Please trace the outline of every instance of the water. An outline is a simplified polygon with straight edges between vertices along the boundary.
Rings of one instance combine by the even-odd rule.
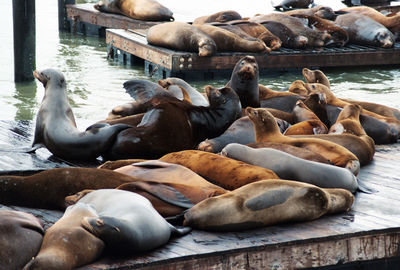
[[[117,64],[107,59],[105,39],[95,38],[58,32],[57,1],[53,0],[41,0],[36,2],[36,25],[37,29],[36,62],[37,69],[56,68],[63,72],[67,80],[68,96],[77,121],[82,120],[94,122],[105,118],[110,110],[117,105],[125,103],[132,100],[122,87],[124,81],[134,78],[156,80],[146,76],[143,71],[143,67],[128,68]],[[0,1],[0,22],[2,26],[0,38],[0,120],[34,120],[45,90],[40,82],[20,83],[14,83],[13,58],[12,7],[12,1]],[[400,109],[400,72],[398,67],[369,67],[363,68],[332,69],[324,70],[331,81],[331,87],[337,96],[380,103]],[[267,0],[252,0],[250,5],[243,5],[244,1],[216,0],[189,1],[173,0],[159,0],[173,11],[176,19],[182,21],[191,21],[195,17],[227,9],[237,10],[244,16],[250,16],[257,13],[266,13],[273,9]],[[290,72],[278,72],[268,75],[264,75],[260,78],[260,82],[275,90],[288,86],[293,80],[302,79],[301,70]],[[188,81],[200,90],[208,84],[218,87],[225,85],[229,77],[208,81]],[[343,6],[339,1],[328,1],[337,9]],[[97,1],[76,1],[80,3]]]

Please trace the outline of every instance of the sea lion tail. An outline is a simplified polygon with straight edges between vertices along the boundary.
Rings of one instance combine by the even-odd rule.
[[[371,187],[370,187],[367,185],[362,181],[361,182],[359,178],[357,178],[358,187],[357,190],[365,193],[370,194],[376,193],[379,192],[375,189]]]
[[[183,236],[187,234],[192,231],[192,228],[190,227],[181,227],[183,228],[172,226],[174,225],[169,224],[169,225],[171,229],[171,236],[174,237],[178,237]]]

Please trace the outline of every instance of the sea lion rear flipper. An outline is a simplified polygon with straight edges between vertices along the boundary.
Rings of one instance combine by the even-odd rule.
[[[38,143],[37,144],[33,144],[31,148],[27,149],[22,149],[22,152],[29,153],[33,153],[38,149],[46,146],[42,145],[44,144]],[[13,150],[17,150],[19,149],[15,149]]]
[[[178,228],[168,223],[171,229],[171,236],[174,237],[178,237],[183,236],[187,234],[192,231],[192,228],[190,227],[186,227]]]
[[[128,94],[132,97],[138,102],[140,103],[144,103],[148,101],[152,98],[156,96],[168,96],[173,97],[173,95],[167,91],[166,91],[159,85],[155,83],[149,81],[139,80],[129,80],[124,83],[123,86]]]
[[[375,189],[370,187],[361,181],[359,180],[361,179],[357,178],[358,187],[357,190],[365,193],[370,194],[376,193],[379,192]]]

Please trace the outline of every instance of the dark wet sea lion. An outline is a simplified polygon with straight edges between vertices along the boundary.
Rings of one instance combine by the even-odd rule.
[[[233,190],[246,184],[265,179],[277,179],[279,178],[275,173],[270,170],[251,165],[215,154],[207,152],[194,150],[188,150],[184,151],[176,152],[165,155],[160,159],[161,161],[179,164],[190,169],[211,182],[229,190]]]
[[[255,38],[259,38],[261,40],[265,43],[267,47],[271,48],[271,50],[279,50],[281,46],[282,42],[278,37],[273,34],[266,28],[261,24],[253,22],[251,22],[247,20],[236,20],[234,21],[230,21],[229,24],[233,25],[238,27],[246,33]]]
[[[374,20],[364,15],[360,14],[352,13],[340,15],[336,18],[335,23],[347,31],[349,35],[349,42],[354,44],[367,45],[375,46],[385,48],[389,48],[393,46],[395,41],[394,36],[386,27]]]
[[[325,19],[329,20],[333,20],[335,17],[335,13],[331,7],[325,6],[319,6],[321,5],[310,8],[306,8],[296,9],[285,11],[285,14],[290,15],[299,15],[316,16]]]
[[[66,82],[62,73],[53,69],[47,69],[42,71],[35,71],[34,76],[45,86],[45,93],[39,110],[36,117],[36,122],[34,138],[31,152],[43,146],[44,146],[56,156],[67,159],[81,159],[86,160],[96,158],[108,149],[112,144],[118,133],[131,126],[124,124],[119,124],[111,126],[107,124],[95,124],[87,128],[85,132],[80,132],[76,126],[75,119],[66,94]]]
[[[153,207],[149,200],[142,196],[129,191],[113,189],[101,189],[88,193],[77,202],[93,206],[98,214],[98,217],[85,217],[82,221],[82,226],[87,230],[95,235],[104,241],[108,250],[114,253],[121,254],[129,254],[154,249],[167,243],[172,235],[183,235],[189,232],[191,228],[178,229],[167,222]]]
[[[102,12],[114,13],[118,14],[122,14],[131,18],[140,20],[151,21],[168,21],[173,20],[173,13],[166,7],[162,5],[158,2],[154,0],[101,0],[96,4],[95,3],[94,8]]]
[[[324,45],[325,41],[327,41],[332,37],[327,33],[312,29],[304,25],[303,21],[299,18],[298,18],[281,13],[271,13],[269,14],[257,16],[250,18],[250,21],[254,21],[260,23],[264,25],[264,21],[275,21],[283,24],[290,29],[296,34],[302,36],[307,37],[308,41],[306,46],[315,47],[320,47]]]
[[[235,142],[236,143],[244,144],[255,143],[255,138],[254,127],[247,115],[238,119],[221,135],[217,137],[211,139],[207,139],[199,144],[197,148],[199,150],[215,153],[220,152],[227,144]],[[276,119],[281,132],[283,132],[291,125],[285,121],[280,119]]]
[[[335,166],[311,161],[299,158],[279,150],[268,148],[261,148],[255,149],[244,145],[236,144],[229,144],[220,152],[225,156],[250,164],[270,169],[276,173],[281,179],[292,180],[311,184],[325,188],[341,188],[354,192],[358,189],[357,179],[349,170]]]
[[[24,270],[44,269],[49,270],[72,269],[92,262],[99,258],[105,246],[102,240],[101,240],[81,226],[83,218],[93,217],[94,218],[99,217],[91,205],[83,204],[77,204],[67,208],[62,218],[60,219],[46,231],[39,254],[30,262],[25,266]]]
[[[277,9],[284,8],[282,9],[297,8],[306,8],[315,1],[312,0],[283,0],[276,4],[273,4],[273,7]]]
[[[296,33],[282,23],[275,21],[259,21],[258,23],[262,24],[263,26],[280,39],[282,43],[282,47],[291,48],[303,48],[307,45],[308,41],[308,38],[304,36],[296,34]]]
[[[294,146],[286,144],[284,144],[273,142],[260,142],[256,143],[251,143],[246,145],[253,148],[270,148],[282,151],[297,157],[300,158],[308,160],[322,163],[327,164],[331,164],[328,159],[327,159],[321,155],[315,152],[313,152],[304,148]]]
[[[199,17],[195,19],[194,18],[193,24],[201,24],[215,22],[225,22],[229,21],[242,19],[241,15],[237,12],[232,10],[225,10],[227,11],[222,11],[209,15]]]
[[[248,229],[272,225],[279,223],[301,221],[316,219],[329,212],[330,213],[349,210],[354,200],[353,195],[347,191],[338,192],[335,189],[335,200],[331,200],[329,193],[331,189],[322,189],[312,185],[293,181],[281,180],[267,180],[249,184],[227,194],[207,199],[187,211],[185,215],[184,225],[190,226],[197,229],[215,231],[240,231]]]
[[[16,205],[30,207],[52,209],[65,209],[66,206],[64,200],[65,197],[85,189],[114,188],[122,184],[136,180],[135,178],[109,170],[90,168],[56,168],[34,174],[30,176],[14,176],[4,175],[0,176],[0,203],[7,205]]]
[[[258,53],[267,52],[269,48],[264,44],[264,42],[258,39],[254,40],[247,40],[243,38],[236,34],[224,29],[208,24],[203,24],[195,26],[205,34],[211,37],[214,41],[216,45],[217,51],[224,52],[222,51],[239,52],[247,52]]]
[[[256,60],[254,56],[245,56],[238,61],[235,66],[232,72],[231,77],[229,81],[225,86],[231,88],[238,94],[241,104],[242,108],[246,108],[247,106],[258,107],[260,106],[259,97],[259,87],[258,83],[259,77],[259,68]]]
[[[177,50],[193,52],[198,52],[199,56],[209,56],[214,55],[217,49],[217,46],[212,38],[206,34],[205,34],[196,27],[192,25],[182,22],[169,22],[150,27],[146,36],[148,43],[154,45],[173,49]]]
[[[156,97],[148,101],[154,104],[154,108],[146,113],[141,123],[136,127],[128,129],[124,132],[120,133],[110,151],[106,156],[109,159],[140,158],[157,158],[171,152],[195,148],[203,139],[216,137],[223,133],[241,114],[241,109],[239,105],[239,99],[235,92],[230,88],[217,89],[207,85],[206,90],[210,104],[209,107],[196,106],[174,98],[168,98],[164,97],[160,99]],[[131,87],[129,81],[123,85],[127,88]]]
[[[334,165],[347,168],[356,175],[358,172],[360,167],[360,163],[357,157],[351,152],[342,146],[332,142],[314,138],[294,138],[281,134],[274,118],[268,111],[262,108],[254,109],[249,107],[245,110],[254,124],[256,137],[256,142],[276,142],[288,144],[295,146],[302,147],[320,154],[329,160]],[[318,135],[309,135],[313,137]]]
[[[19,211],[9,210],[4,210],[0,209],[0,241],[1,245],[0,252],[0,269],[17,270],[21,269],[26,264],[38,253],[43,239],[44,231],[40,220],[31,214]]]

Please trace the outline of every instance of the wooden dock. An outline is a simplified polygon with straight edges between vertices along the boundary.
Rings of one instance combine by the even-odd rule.
[[[124,29],[145,29],[163,22],[148,21],[136,20],[122,15],[100,12],[93,7],[95,5],[92,3],[85,4],[67,5],[66,7],[68,20],[70,25],[70,31],[73,33],[79,33],[84,35],[105,37],[105,28]]]
[[[396,43],[394,47],[386,49],[369,46],[363,46],[350,44],[340,48],[320,48],[292,49],[282,48],[278,51],[273,51],[269,54],[240,53],[236,52],[224,52],[208,57],[199,57],[196,53],[177,51],[151,45],[147,43],[145,30],[138,30],[106,29],[106,40],[108,47],[110,57],[123,64],[132,64],[138,59],[144,60],[145,70],[148,75],[154,74],[158,77],[166,78],[171,76],[184,78],[191,77],[200,77],[200,79],[208,79],[219,73],[230,73],[239,59],[245,55],[254,55],[257,60],[261,74],[273,70],[298,69],[305,67],[312,68],[333,67],[356,66],[391,65],[395,65],[400,64],[400,43]]]
[[[375,194],[357,193],[355,204],[349,213],[326,216],[314,221],[285,224],[240,232],[213,233],[195,230],[183,237],[173,239],[166,245],[153,251],[126,257],[120,257],[105,255],[98,261],[78,269],[246,269],[303,269],[313,267],[336,266],[328,269],[352,269],[356,266],[376,264],[380,267],[372,269],[400,269],[400,175],[398,171],[400,160],[400,143],[396,144],[377,146],[377,152],[371,164],[362,168],[359,177],[360,181],[377,190]],[[1,143],[0,169],[3,173],[13,171],[34,171],[63,166],[87,166],[83,164],[74,164],[65,162],[54,157],[44,148],[35,154],[17,153],[9,150],[29,146],[32,140],[34,127],[31,121],[0,121],[0,145]],[[47,228],[62,216],[62,212],[9,206],[11,208],[30,212],[42,220]]]

